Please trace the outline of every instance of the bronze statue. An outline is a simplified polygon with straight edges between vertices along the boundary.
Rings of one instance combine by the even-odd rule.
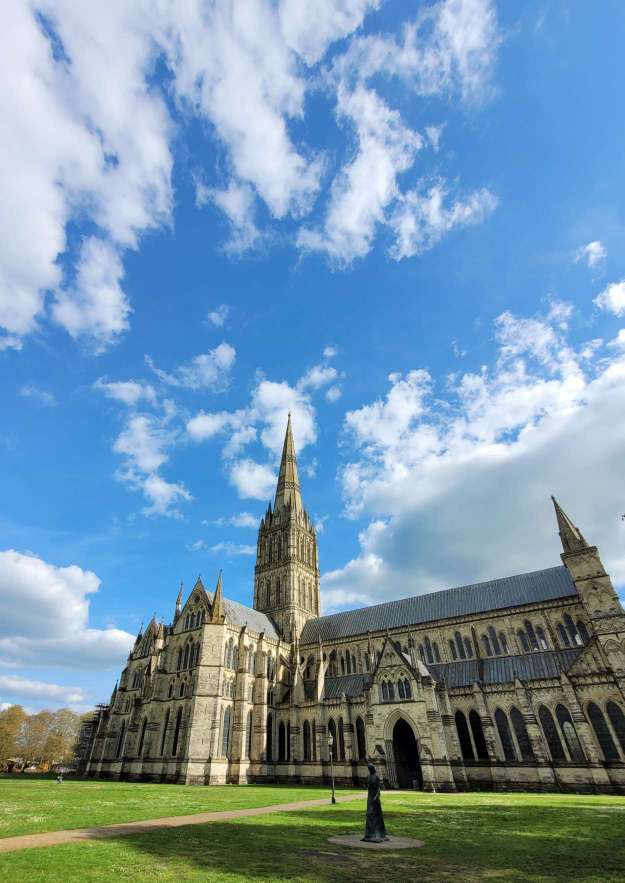
[[[365,835],[362,839],[363,842],[369,842],[378,843],[389,840],[386,831],[380,799],[381,782],[373,763],[369,762],[367,765],[369,771],[368,784],[368,792]]]

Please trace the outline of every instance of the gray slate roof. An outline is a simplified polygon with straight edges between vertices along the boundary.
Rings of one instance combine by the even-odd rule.
[[[275,627],[272,621],[266,614],[227,598],[223,598],[224,609],[227,622],[241,626],[246,625],[248,629],[256,633],[264,632],[266,636],[277,639],[279,637]],[[207,592],[212,605],[213,592]]]
[[[405,627],[451,618],[567,597],[576,595],[575,587],[566,568],[560,566],[543,570],[435,592],[308,620],[302,631],[301,644],[316,644],[320,638],[326,642],[363,634]]]
[[[470,660],[439,664],[427,665],[432,677],[439,682],[444,680],[449,688],[470,686],[477,681],[483,684],[500,684],[513,682],[516,677],[523,681],[559,677],[562,672],[567,671],[584,648],[579,647],[557,651],[540,651],[522,655],[489,658],[481,660],[482,674],[480,678],[480,660]]]

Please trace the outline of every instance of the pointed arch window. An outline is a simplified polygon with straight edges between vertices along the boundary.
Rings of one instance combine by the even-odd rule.
[[[458,631],[454,635],[455,638],[459,659],[466,659],[464,644],[463,643],[462,637]]]
[[[340,760],[343,761],[345,760],[345,748],[344,729],[343,718],[340,716],[338,724],[338,755]]]
[[[544,631],[541,626],[537,626],[536,630],[536,634],[539,646],[541,650],[548,650],[548,644],[546,636]]]
[[[436,663],[441,663],[441,658],[438,645],[436,641],[434,641],[433,644],[433,648],[434,658]]]
[[[410,682],[408,679],[404,679],[403,683],[404,685],[404,689],[405,697],[406,699],[410,699],[412,698],[411,693],[411,687]]]
[[[183,652],[182,647],[178,652],[176,670],[180,670],[182,666]]]
[[[172,756],[177,756],[178,747],[179,739],[182,717],[182,708],[180,708],[177,714],[172,747]]]
[[[462,711],[458,710],[455,714],[455,722],[461,749],[463,759],[468,760],[475,760],[475,756],[465,715]]]
[[[605,760],[610,761],[617,761],[620,759],[619,754],[602,711],[593,701],[587,705],[587,716],[592,726]]]
[[[278,729],[278,760],[282,761],[286,760],[286,731],[284,723],[280,721]]]
[[[398,691],[398,698],[401,700],[406,699],[405,694],[403,680],[400,678],[397,685]]]
[[[229,705],[224,712],[222,738],[222,756],[229,758],[231,727],[231,710]]]
[[[538,642],[534,628],[532,624],[528,619],[524,623],[525,630],[530,647],[533,650],[538,650],[539,648]]]
[[[423,644],[419,644],[418,646],[418,650],[421,661],[425,663],[426,662],[426,658]]]
[[[311,754],[311,743],[310,724],[306,719],[303,726],[303,757],[304,761],[309,761]]]
[[[499,633],[499,638],[500,644],[502,651],[503,654],[507,654],[508,652],[507,640],[505,634],[502,632]]]
[[[282,601],[282,594],[281,583],[280,578],[277,578],[276,583],[276,604],[277,606],[281,605]]]
[[[170,715],[170,710],[168,709],[165,716],[162,732],[160,748],[160,755],[163,756],[164,752],[165,745]]]
[[[625,755],[625,715],[619,705],[613,701],[611,699],[607,704],[606,710],[611,724],[623,752]]]
[[[539,711],[539,718],[549,749],[551,756],[554,761],[565,761],[566,757],[562,743],[552,715],[549,709],[545,706],[540,706]]]
[[[247,715],[246,740],[246,757],[249,758],[251,757],[252,747],[252,739],[253,717],[253,713],[250,708]]]
[[[117,742],[116,751],[116,755],[115,753],[116,759],[120,757],[124,740],[125,733],[126,727],[126,722],[122,720],[122,722]]]
[[[431,664],[434,660],[432,647],[430,639],[426,635],[425,642],[425,650],[427,662]]]
[[[381,698],[383,702],[388,702],[388,687],[386,681],[381,681],[380,688]]]
[[[481,637],[482,642],[484,651],[487,656],[492,656],[491,644],[488,636],[485,634]]]
[[[358,759],[363,760],[366,758],[366,749],[365,726],[362,718],[359,715],[356,720],[356,735]]]
[[[478,759],[489,760],[489,755],[484,735],[482,722],[480,717],[476,710],[472,709],[469,715],[469,721],[477,754]]]
[[[526,653],[530,652],[530,645],[526,634],[523,630],[519,629],[517,633],[522,649],[522,651]]]
[[[572,645],[579,645],[582,643],[577,631],[576,627],[570,615],[568,613],[563,616],[564,625],[569,636]]]
[[[344,655],[341,655],[340,660],[341,673],[343,676],[346,672],[346,669],[345,660],[343,656]]]
[[[516,737],[522,760],[531,761],[535,759],[533,750],[529,736],[523,716],[520,711],[515,707],[510,708],[510,717]]]
[[[466,658],[471,659],[474,655],[474,651],[472,641],[468,637],[464,637],[464,644],[465,648]]]
[[[452,659],[453,661],[457,660],[457,653],[456,646],[453,640],[449,639],[449,647]]]
[[[497,635],[494,627],[491,625],[488,629],[488,635],[492,649],[494,655],[501,655],[501,649]]]
[[[395,695],[394,686],[393,684],[390,680],[387,685],[388,689],[388,696],[389,702],[394,702],[395,700]]]
[[[317,749],[316,732],[317,732],[315,720],[313,719],[311,727],[312,754],[312,758],[315,762],[317,759]]]
[[[185,647],[183,662],[183,669],[187,669],[188,668],[189,660],[189,656],[190,646],[192,645],[187,644]]]
[[[266,750],[266,756],[268,761],[273,761],[273,717],[271,712],[267,716]]]
[[[590,639],[590,635],[584,622],[578,619],[577,626],[577,630],[581,639],[584,644],[588,643]]]
[[[569,710],[563,704],[558,704],[555,710],[556,714],[556,718],[561,728],[571,760],[576,763],[585,763],[586,759]]]
[[[495,713],[495,721],[497,728],[504,755],[505,761],[516,761],[516,753],[508,720],[507,716],[502,710],[498,708]]]

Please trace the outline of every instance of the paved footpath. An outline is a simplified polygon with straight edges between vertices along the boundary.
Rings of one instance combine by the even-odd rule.
[[[10,837],[0,839],[0,853],[25,849],[45,847],[74,842],[111,838],[188,825],[200,824],[302,809],[330,804],[330,800],[326,798],[228,811],[206,812],[183,816],[177,816],[122,823],[112,825],[41,833]],[[337,802],[341,803],[366,798],[366,791],[337,797]]]

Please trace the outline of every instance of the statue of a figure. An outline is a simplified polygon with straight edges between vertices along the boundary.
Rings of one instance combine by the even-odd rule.
[[[365,834],[361,841],[378,843],[389,840],[386,831],[382,810],[380,798],[381,782],[373,763],[369,762],[367,765],[369,771],[368,784],[368,793]]]

